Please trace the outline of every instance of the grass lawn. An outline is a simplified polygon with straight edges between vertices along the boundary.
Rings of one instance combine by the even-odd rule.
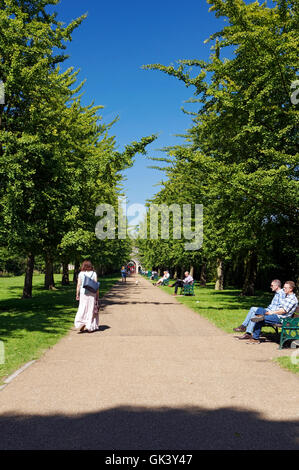
[[[0,278],[0,340],[4,345],[4,364],[0,364],[0,385],[2,380],[24,364],[40,357],[45,350],[57,343],[59,339],[65,335],[73,325],[78,303],[75,299],[75,285],[61,286],[61,275],[56,275],[55,279],[57,290],[53,291],[47,291],[43,289],[44,275],[35,274],[33,280],[33,299],[21,299],[24,280],[23,276],[4,278]],[[119,275],[100,278],[100,296],[102,297],[113,285],[119,279]]]
[[[206,287],[195,287],[194,296],[176,296],[178,301],[186,305],[202,316],[206,318],[218,327],[228,333],[235,334],[233,328],[240,325],[243,321],[250,307],[255,306],[268,306],[273,296],[272,292],[267,293],[263,292],[257,292],[255,296],[240,296],[240,290],[229,288],[222,291],[214,291],[214,284]],[[276,362],[281,366],[295,373],[299,373],[299,364],[292,364],[289,356],[277,358]],[[262,329],[263,333],[270,335],[274,338],[274,330],[270,327]],[[174,288],[166,287],[158,287],[170,294],[174,294]],[[181,292],[179,288],[178,294]],[[173,283],[170,280],[170,285]]]
[[[298,374],[299,372],[299,370],[298,355],[295,359],[294,363],[291,362],[289,357],[288,356],[286,357],[280,357],[275,359],[275,363],[276,361],[280,366],[293,372]]]

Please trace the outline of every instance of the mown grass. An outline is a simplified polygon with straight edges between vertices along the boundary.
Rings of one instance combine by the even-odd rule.
[[[298,374],[299,372],[299,358],[298,354],[297,354],[293,362],[291,361],[289,356],[285,356],[277,358],[275,360],[281,367],[291,371],[292,372]]]
[[[195,287],[194,296],[176,296],[178,301],[186,305],[202,316],[206,318],[218,327],[228,333],[235,334],[233,328],[240,325],[243,321],[250,307],[255,306],[268,306],[273,296],[272,292],[266,293],[261,291],[257,292],[255,296],[240,296],[241,291],[233,288],[228,288],[222,291],[215,291],[212,284],[205,287]],[[299,364],[292,363],[289,356],[278,358],[276,361],[279,365],[295,373],[299,373]],[[261,331],[275,342],[275,335],[274,330],[270,327],[266,327]],[[170,294],[174,294],[174,288],[166,287],[159,287]],[[178,294],[181,292],[179,288]],[[172,280],[169,284],[172,285]]]
[[[4,363],[0,365],[0,381],[24,364],[41,356],[43,352],[58,342],[69,330],[73,325],[75,315],[79,304],[75,299],[75,285],[61,286],[61,276],[56,274],[55,279],[57,290],[53,291],[47,291],[43,289],[44,275],[35,274],[33,280],[33,299],[21,299],[24,278],[23,276],[4,278],[0,278],[0,340],[4,345]],[[113,285],[119,279],[119,275],[100,278],[100,296],[102,297]]]

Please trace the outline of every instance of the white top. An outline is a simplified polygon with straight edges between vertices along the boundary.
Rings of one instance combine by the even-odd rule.
[[[183,279],[184,284],[192,284],[193,282],[194,281],[192,276],[191,275],[187,275],[189,276],[185,277],[184,281]]]
[[[80,281],[80,295],[82,295],[82,294],[90,296],[90,295],[95,296],[95,294],[91,292],[84,288],[83,287],[84,277],[85,275],[89,277],[95,281],[96,283],[97,281],[97,275],[95,271],[81,271],[78,276],[78,278]]]

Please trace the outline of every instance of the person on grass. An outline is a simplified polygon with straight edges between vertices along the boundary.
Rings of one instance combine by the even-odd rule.
[[[255,325],[255,323],[251,321],[253,317],[259,314],[264,314],[267,312],[272,312],[277,310],[281,305],[282,300],[284,299],[286,295],[284,291],[281,287],[281,281],[277,279],[273,279],[270,285],[271,290],[275,293],[270,304],[269,304],[267,308],[259,307],[251,307],[246,317],[241,325],[233,329],[233,331],[240,332],[245,332],[241,337],[237,338],[243,340],[251,339],[252,335]]]

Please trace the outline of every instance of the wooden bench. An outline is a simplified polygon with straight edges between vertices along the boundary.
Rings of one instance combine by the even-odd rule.
[[[285,319],[283,321],[281,324],[277,324],[271,325],[275,330],[277,337],[280,333],[280,344],[279,349],[282,349],[285,342],[289,340],[293,342],[296,348],[297,344],[297,340],[299,340],[299,311],[298,306],[293,316]]]

